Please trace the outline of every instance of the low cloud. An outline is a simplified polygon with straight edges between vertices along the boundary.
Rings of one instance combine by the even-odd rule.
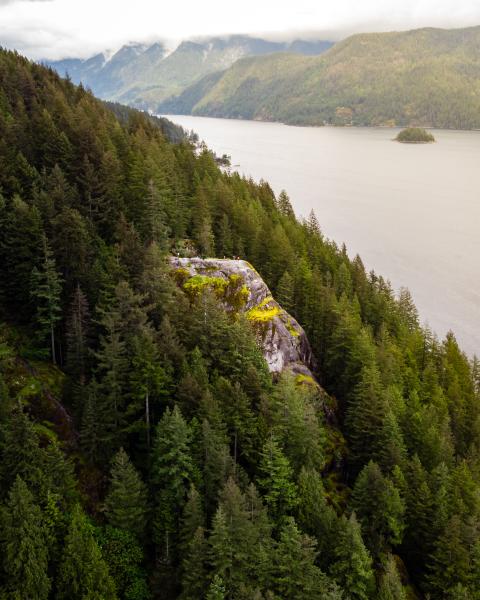
[[[86,57],[109,48],[114,49],[129,41],[147,42],[160,39],[169,41],[238,33],[257,35],[263,33],[267,38],[286,39],[304,37],[336,41],[353,33],[405,29],[429,26],[440,27],[460,27],[480,24],[480,0],[362,0],[337,0],[325,3],[312,0],[244,0],[240,3],[232,3],[232,10],[225,10],[225,0],[177,0],[173,2],[160,2],[153,0],[61,0],[0,0],[0,46],[15,48],[31,58],[45,58]]]
[[[0,0],[0,7],[2,6],[23,2],[51,2],[54,0]]]

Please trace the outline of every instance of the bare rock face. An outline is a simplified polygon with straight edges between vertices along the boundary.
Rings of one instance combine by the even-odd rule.
[[[241,299],[236,308],[243,311],[255,330],[259,344],[262,350],[270,371],[274,374],[279,374],[288,369],[298,376],[300,380],[313,382],[313,375],[316,365],[308,339],[303,329],[294,318],[290,315],[274,300],[268,287],[255,269],[245,260],[218,259],[186,258],[170,257],[169,261],[174,271],[182,275],[185,289],[208,285],[217,290],[224,290],[222,299],[228,308],[229,298]]]

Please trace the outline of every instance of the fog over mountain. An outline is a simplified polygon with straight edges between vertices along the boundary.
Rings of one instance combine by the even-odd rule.
[[[288,52],[306,55],[318,55],[332,46],[332,42],[320,40],[311,41],[297,40],[290,42],[275,42],[247,36],[236,35],[192,41],[182,41],[172,52],[165,44],[157,42],[150,45],[135,43],[125,45],[112,55],[105,52],[97,54],[86,59],[74,58],[57,61],[44,61],[63,76],[68,74],[75,83],[81,83],[90,88],[98,96],[104,99],[118,101],[145,109],[156,109],[160,102],[179,93],[205,76],[227,69],[240,59],[250,56],[260,56],[273,53]]]
[[[172,3],[158,3],[151,0],[122,1],[104,0],[100,2],[84,0],[80,3],[73,0],[0,0],[0,21],[2,25],[0,44],[9,48],[14,48],[34,59],[46,58],[56,60],[71,57],[87,58],[108,48],[115,50],[134,40],[150,44],[159,40],[168,40],[169,44],[201,36],[221,36],[229,34],[251,35],[277,41],[291,41],[296,38],[340,40],[354,33],[413,29],[421,27],[464,27],[480,24],[480,4],[475,0],[406,0],[400,3],[393,0],[338,0],[333,3],[321,3],[310,0],[298,0],[294,3],[285,0],[256,2],[252,0],[226,6],[219,0],[206,0],[201,3],[183,0]]]

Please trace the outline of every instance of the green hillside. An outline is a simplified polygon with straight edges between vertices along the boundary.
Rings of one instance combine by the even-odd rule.
[[[302,54],[319,54],[331,47],[332,43],[327,41],[310,41],[276,42],[240,35],[234,35],[223,38],[213,38],[196,41],[183,41],[170,54],[162,44],[156,43],[151,45],[131,44],[124,46],[108,59],[102,53],[87,59],[70,59],[46,62],[63,77],[68,73],[74,83],[82,83],[103,99],[120,102],[144,109],[155,109],[159,102],[171,96],[179,93],[205,76],[222,71],[239,59],[247,56],[286,51]]]
[[[338,600],[477,599],[480,586],[480,364],[464,355],[451,332],[442,342],[421,325],[408,290],[395,294],[388,283],[323,235],[313,212],[305,222],[296,219],[286,192],[276,197],[266,182],[258,184],[219,168],[212,153],[181,138],[177,144],[167,139],[164,126],[136,111],[115,109],[120,118],[87,91],[12,52],[0,51],[0,544],[0,598],[20,600]],[[273,377],[260,347],[275,317],[289,336],[308,335],[313,376],[283,372]],[[242,276],[219,277],[205,260],[201,274],[170,266],[172,253],[178,266],[182,257],[241,257],[250,276],[264,279],[273,293],[247,311],[243,310],[249,291]]]
[[[417,125],[467,129],[480,127],[480,27],[453,30],[425,29],[403,32],[355,35],[337,44],[321,56],[315,57],[276,55],[243,59],[227,69],[219,80],[211,82],[200,99],[187,88],[177,101],[172,100],[159,107],[159,112],[189,112],[200,115],[282,121],[291,124],[314,125],[330,124],[345,125]]]

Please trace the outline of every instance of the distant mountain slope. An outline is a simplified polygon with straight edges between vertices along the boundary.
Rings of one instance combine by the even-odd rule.
[[[225,70],[241,58],[287,51],[310,55],[316,55],[331,47],[332,42],[296,40],[290,43],[270,41],[237,35],[226,38],[213,38],[202,42],[184,41],[170,54],[162,44],[157,43],[150,46],[135,44],[126,45],[108,59],[102,54],[86,59],[69,59],[46,63],[63,76],[68,74],[75,83],[82,83],[92,89],[94,93],[104,99],[117,101],[141,108],[156,108],[157,104],[170,96],[181,93],[184,88],[194,83],[206,75]]]
[[[280,54],[247,58],[237,62],[216,80],[202,81],[184,91],[179,97],[160,105],[159,112],[182,112],[203,115],[281,121],[292,124],[319,125],[325,123],[363,125],[405,125],[414,124],[452,128],[480,128],[480,27],[453,30],[425,29],[403,32],[355,35],[337,44],[321,56],[302,56],[291,54]]]

